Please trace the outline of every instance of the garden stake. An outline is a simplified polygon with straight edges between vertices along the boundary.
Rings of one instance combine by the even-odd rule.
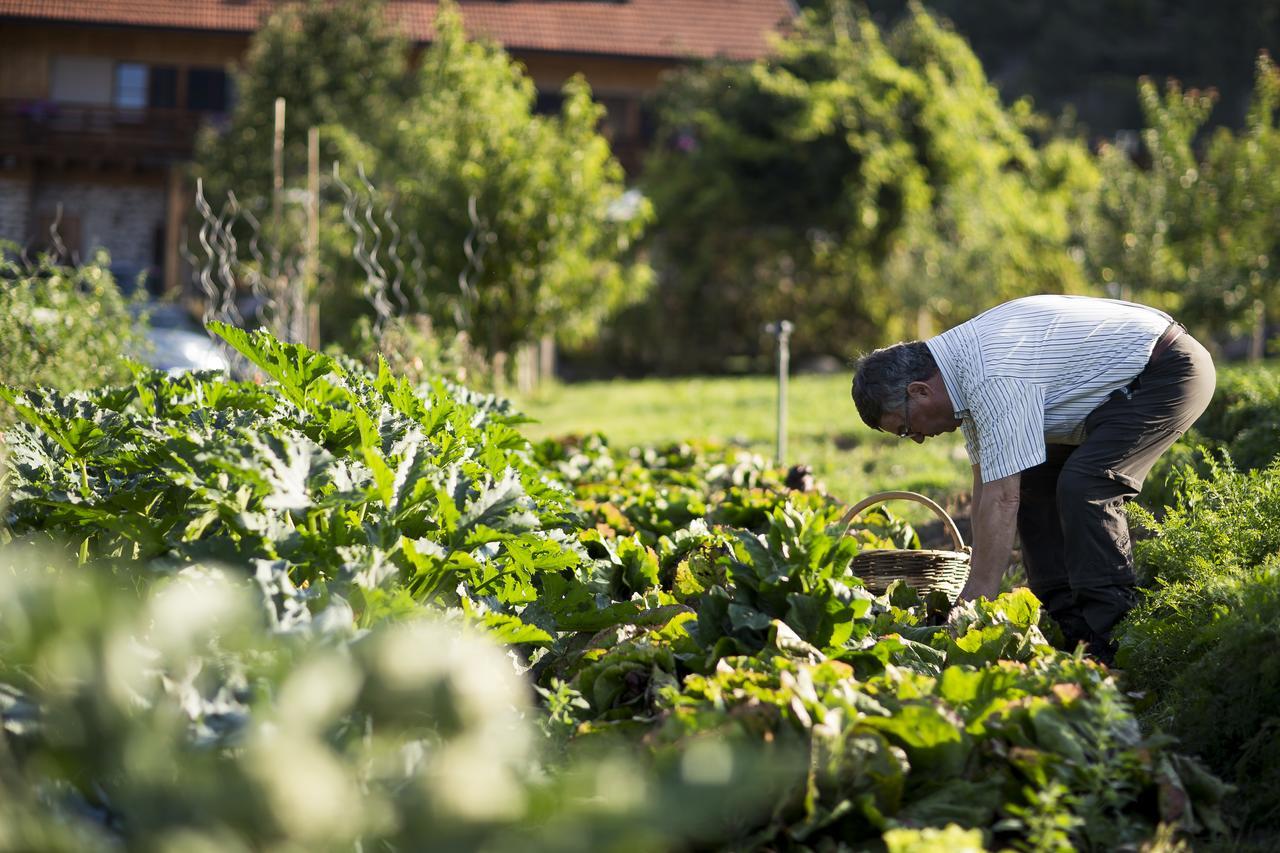
[[[795,327],[790,321],[783,320],[766,325],[765,331],[776,336],[778,343],[778,391],[777,414],[777,440],[776,457],[778,467],[785,467],[787,435],[787,385],[789,369],[789,337]]]

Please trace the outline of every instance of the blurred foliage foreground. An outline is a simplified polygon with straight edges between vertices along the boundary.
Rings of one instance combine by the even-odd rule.
[[[900,585],[873,596],[849,570],[860,548],[912,546],[915,532],[883,512],[846,536],[836,522],[842,508],[820,492],[788,490],[760,457],[682,445],[618,454],[601,439],[530,445],[508,403],[439,382],[422,386],[258,334],[216,330],[273,381],[264,385],[139,371],[131,383],[85,393],[0,390],[22,422],[7,434],[0,616],[0,849],[316,850],[320,849],[599,850],[880,848],[894,850],[1174,848],[1179,835],[1220,832],[1224,785],[1158,735],[1143,735],[1128,698],[1103,666],[1055,649],[1037,601],[1023,590],[955,610]]]

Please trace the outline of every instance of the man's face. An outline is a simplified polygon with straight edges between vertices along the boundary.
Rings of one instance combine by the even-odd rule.
[[[955,418],[950,402],[945,393],[940,394],[928,382],[911,382],[907,389],[906,402],[902,413],[890,412],[883,415],[880,422],[880,430],[921,443],[927,438],[956,430],[961,422]]]

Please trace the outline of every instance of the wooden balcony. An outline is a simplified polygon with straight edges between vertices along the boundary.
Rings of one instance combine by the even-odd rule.
[[[133,170],[161,169],[191,157],[197,128],[207,114],[181,109],[135,109],[26,100],[0,99],[0,165],[49,165],[57,167],[98,168],[123,168]]]

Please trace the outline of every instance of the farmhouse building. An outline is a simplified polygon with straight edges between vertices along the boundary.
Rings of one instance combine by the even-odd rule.
[[[197,127],[224,118],[235,100],[231,70],[247,49],[251,36],[276,3],[265,0],[0,0],[0,237],[32,249],[48,246],[53,221],[66,251],[82,257],[99,247],[107,248],[120,281],[132,281],[142,272],[153,289],[177,287],[181,266],[178,240],[194,191],[183,183],[182,165],[191,158]],[[525,67],[540,92],[540,107],[554,109],[561,84],[574,73],[583,73],[607,111],[604,129],[624,165],[634,173],[653,134],[652,122],[644,105],[663,72],[690,61],[719,57],[749,61],[766,53],[769,37],[797,13],[793,0],[462,0],[459,4],[468,32],[498,41]],[[429,42],[438,3],[425,0],[389,0],[386,11],[418,51]]]

